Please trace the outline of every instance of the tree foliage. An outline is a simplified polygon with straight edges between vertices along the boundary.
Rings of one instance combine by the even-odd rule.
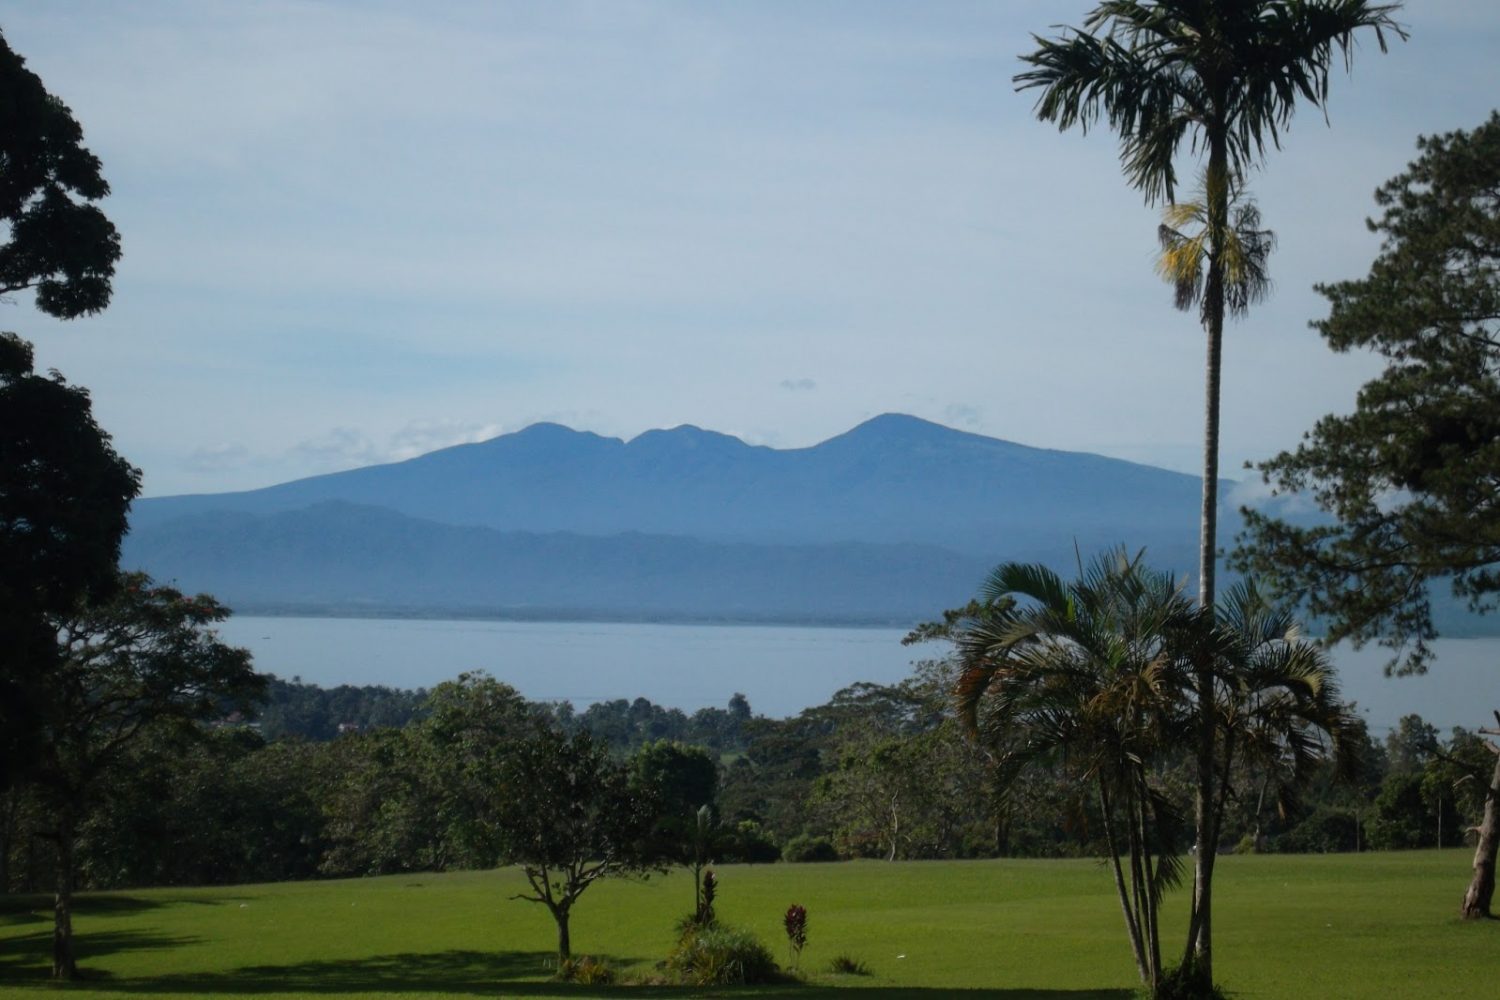
[[[1354,413],[1323,417],[1299,446],[1260,465],[1260,472],[1276,491],[1309,499],[1332,520],[1310,526],[1267,512],[1247,511],[1247,535],[1236,555],[1241,567],[1261,575],[1327,625],[1330,640],[1379,641],[1398,651],[1391,666],[1404,672],[1425,670],[1435,634],[1429,588],[1448,584],[1476,613],[1492,609],[1500,581],[1500,345],[1500,119],[1499,112],[1478,128],[1419,139],[1420,157],[1375,193],[1383,213],[1367,225],[1383,237],[1380,251],[1365,278],[1316,286],[1330,304],[1329,316],[1312,324],[1335,350],[1371,349],[1386,359],[1386,371],[1360,389]]]
[[[116,583],[115,568],[129,504],[139,490],[139,474],[114,451],[108,435],[94,422],[88,391],[71,385],[55,372],[48,377],[34,373],[32,345],[10,333],[0,334],[0,786],[26,763],[23,749],[37,732],[39,687],[59,658],[52,619],[71,612],[80,600],[104,597]]]
[[[518,897],[545,905],[557,924],[559,960],[571,958],[570,919],[573,906],[585,890],[601,878],[648,871],[660,866],[649,845],[657,814],[656,800],[648,791],[632,786],[625,767],[611,759],[606,749],[585,732],[568,736],[543,720],[534,720],[523,735],[508,746],[497,764],[498,791],[492,820],[500,836],[504,861],[521,866],[532,891]]]
[[[1330,758],[1342,766],[1356,759],[1345,747],[1362,742],[1364,731],[1340,701],[1321,649],[1302,638],[1294,620],[1265,601],[1249,583],[1231,588],[1211,613],[1195,607],[1167,575],[1147,569],[1141,558],[1115,552],[1100,558],[1075,581],[1067,582],[1042,566],[1007,563],[996,569],[981,592],[980,611],[953,630],[964,668],[957,687],[959,717],[990,748],[1001,792],[1013,792],[1027,772],[1052,769],[1071,779],[1079,800],[1092,795],[1139,973],[1153,990],[1164,982],[1158,913],[1163,892],[1180,877],[1186,786],[1174,778],[1205,714],[1214,724],[1211,763],[1218,793],[1199,826],[1217,850],[1229,800],[1242,794],[1246,777],[1274,790],[1285,808]],[[1212,704],[1201,706],[1198,674],[1207,664]],[[1190,970],[1195,930],[1190,925],[1183,968]]]
[[[263,690],[266,679],[251,670],[249,652],[222,644],[211,627],[228,616],[228,610],[206,595],[189,597],[172,588],[154,585],[142,574],[124,575],[109,601],[85,601],[72,611],[51,621],[61,655],[42,683],[40,704],[43,735],[31,774],[53,822],[49,834],[58,847],[53,977],[73,979],[76,969],[72,950],[71,897],[75,876],[73,859],[79,822],[91,798],[119,769],[129,748],[147,733],[204,721],[224,714],[232,707],[246,708]]]
[[[1009,789],[1020,775],[1036,767],[1061,767],[1079,784],[1080,794],[1095,795],[1132,951],[1143,982],[1154,989],[1163,974],[1158,914],[1163,892],[1180,879],[1181,811],[1159,779],[1156,765],[1191,733],[1191,671],[1180,652],[1199,615],[1169,579],[1118,553],[1097,560],[1080,579],[1069,584],[1043,566],[1011,563],[998,567],[980,592],[984,606],[1006,605],[1003,611],[978,615],[957,631],[957,642],[964,668],[957,690],[960,718],[991,748],[1001,789]]]
[[[117,229],[93,202],[110,194],[98,158],[82,145],[82,130],[66,105],[51,93],[0,35],[0,221],[7,227],[7,238],[0,245],[0,295],[26,290],[34,291],[36,308],[54,317],[71,318],[101,311],[109,304],[114,266],[122,254]]]

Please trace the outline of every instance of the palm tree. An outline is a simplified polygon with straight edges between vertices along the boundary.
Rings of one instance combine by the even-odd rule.
[[[1261,217],[1255,202],[1231,191],[1229,228],[1215,246],[1209,235],[1206,189],[1200,200],[1168,204],[1163,211],[1163,223],[1157,228],[1161,252],[1157,264],[1157,273],[1174,288],[1174,306],[1183,311],[1199,305],[1201,320],[1207,322],[1204,272],[1216,267],[1222,275],[1225,309],[1230,316],[1242,317],[1251,305],[1264,299],[1271,289],[1267,260],[1276,243],[1273,232],[1261,228]]]
[[[1085,131],[1103,116],[1120,137],[1126,178],[1152,203],[1176,200],[1176,160],[1185,143],[1190,153],[1205,158],[1203,218],[1207,265],[1201,288],[1201,312],[1207,336],[1204,454],[1198,582],[1200,607],[1213,607],[1215,594],[1220,373],[1223,326],[1228,301],[1225,246],[1233,229],[1229,206],[1249,167],[1259,163],[1290,122],[1299,100],[1323,108],[1336,52],[1349,67],[1357,32],[1371,28],[1383,52],[1387,33],[1406,38],[1394,16],[1400,5],[1359,0],[1105,0],[1086,16],[1083,30],[1067,29],[1057,39],[1034,38],[1039,48],[1022,58],[1031,68],[1015,77],[1019,89],[1041,89],[1035,113],[1065,130],[1076,125]],[[1210,859],[1217,845],[1207,839],[1214,794],[1212,761],[1215,732],[1210,664],[1197,665],[1200,704],[1194,909],[1195,951],[1204,977],[1211,976]]]
[[[1323,762],[1333,761],[1338,778],[1350,779],[1362,763],[1360,753],[1364,745],[1364,724],[1342,700],[1325,650],[1317,643],[1304,637],[1294,616],[1266,599],[1248,579],[1230,588],[1221,598],[1207,630],[1189,638],[1203,645],[1183,651],[1189,660],[1213,664],[1213,713],[1217,728],[1212,765],[1217,793],[1207,816],[1206,840],[1217,845],[1236,766],[1260,775],[1264,789],[1275,793],[1279,809],[1286,812]],[[1196,963],[1195,948],[1212,911],[1206,906],[1193,908],[1182,967],[1191,971]],[[1211,885],[1214,857],[1212,853],[1205,860],[1205,884]]]
[[[1029,767],[1064,767],[1096,796],[1114,879],[1134,957],[1143,982],[1155,990],[1163,973],[1157,913],[1164,890],[1177,882],[1182,871],[1177,849],[1183,825],[1179,813],[1156,778],[1156,766],[1174,745],[1191,733],[1190,698],[1192,676],[1175,648],[1201,615],[1167,577],[1116,551],[1096,562],[1077,582],[1067,584],[1045,567],[1012,563],[998,566],[954,634],[963,669],[957,689],[960,714],[971,732],[981,733],[994,761],[996,779],[1003,795]]]

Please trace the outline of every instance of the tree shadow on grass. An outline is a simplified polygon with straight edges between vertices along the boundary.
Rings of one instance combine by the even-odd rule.
[[[108,973],[87,970],[89,962],[100,957],[127,951],[172,948],[197,943],[199,938],[169,935],[146,931],[100,931],[74,937],[75,952],[80,965],[84,968],[83,979],[108,978]],[[20,980],[45,979],[50,975],[52,958],[52,933],[48,930],[0,939],[0,982]]]
[[[89,984],[95,989],[122,993],[163,994],[206,997],[282,993],[329,995],[364,993],[408,993],[491,996],[555,996],[639,998],[741,997],[814,998],[818,1000],[897,1000],[902,997],[962,997],[977,1000],[1131,1000],[1131,990],[1059,990],[833,986],[792,983],[768,986],[715,988],[630,985],[603,987],[539,981],[556,962],[552,952],[486,952],[455,950],[440,953],[403,953],[359,959],[317,961],[293,964],[248,966],[226,971],[154,977],[108,979]],[[602,956],[611,965],[628,966],[643,961],[626,957]]]

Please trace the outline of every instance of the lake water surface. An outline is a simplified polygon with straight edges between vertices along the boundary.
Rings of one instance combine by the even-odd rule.
[[[570,700],[579,709],[596,701],[639,697],[686,710],[725,705],[734,692],[744,692],[756,713],[781,718],[827,700],[835,691],[859,680],[890,684],[907,677],[914,659],[943,655],[943,645],[901,647],[904,630],[876,628],[276,617],[235,616],[220,628],[225,640],[252,650],[258,670],[322,685],[379,684],[395,687],[430,687],[463,671],[485,670],[535,700]],[[1380,671],[1388,652],[1372,646],[1358,652],[1339,647],[1334,654],[1346,697],[1354,699],[1374,731],[1381,733],[1404,714],[1416,712],[1441,729],[1495,725],[1491,710],[1500,708],[1500,639],[1453,639],[1437,641],[1438,659],[1427,676],[1386,679]]]

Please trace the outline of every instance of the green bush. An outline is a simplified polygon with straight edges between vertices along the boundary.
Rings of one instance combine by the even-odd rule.
[[[796,863],[811,862],[829,862],[838,860],[838,854],[832,843],[826,838],[802,834],[788,841],[782,849],[782,857],[784,861]]]
[[[780,859],[781,851],[778,845],[770,838],[759,824],[752,820],[743,820],[734,827],[722,831],[718,845],[718,860],[728,863],[737,862],[753,864],[774,862]]]
[[[580,958],[564,960],[560,963],[556,977],[560,981],[588,985],[611,985],[618,979],[615,970],[606,961],[585,956]]]
[[[668,956],[666,964],[668,971],[684,984],[698,986],[766,983],[771,980],[778,970],[769,950],[749,931],[717,924],[705,927],[690,927]]]
[[[846,954],[840,954],[833,959],[830,964],[830,971],[835,974],[844,975],[867,976],[873,975],[865,963]]]

